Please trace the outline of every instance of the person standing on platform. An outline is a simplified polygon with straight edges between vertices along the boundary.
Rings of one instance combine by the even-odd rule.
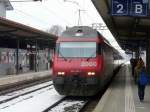
[[[141,78],[140,80],[142,74],[146,75],[144,74],[146,74],[145,66],[143,61],[142,58],[139,58],[139,59],[135,68],[136,75],[136,79],[138,87],[138,95],[141,102],[144,100],[144,97],[146,84],[142,84],[141,82]]]
[[[141,57],[137,60],[136,65],[134,71],[135,69],[134,79],[135,77],[135,82],[139,81],[138,80],[139,75],[142,68],[145,67],[144,62]]]

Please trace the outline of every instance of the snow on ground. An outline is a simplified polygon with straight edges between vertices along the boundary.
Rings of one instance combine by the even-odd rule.
[[[70,112],[71,109],[71,112],[77,112],[81,109],[79,108],[83,108],[82,107],[85,103],[85,101],[81,101],[80,99],[80,101],[76,101],[68,100],[69,101],[65,101],[57,106],[48,112]]]
[[[53,81],[51,81],[44,83],[40,84],[30,87],[16,91],[6,94],[0,96],[0,101],[2,101],[16,96],[29,92],[37,89],[42,87],[47,86],[53,83],[51,82]]]
[[[0,107],[0,112],[40,112],[44,110],[50,106],[51,105],[63,98],[65,96],[61,96],[55,91],[54,87],[50,87],[34,92],[33,93],[22,96],[19,97],[6,103],[1,104]]]

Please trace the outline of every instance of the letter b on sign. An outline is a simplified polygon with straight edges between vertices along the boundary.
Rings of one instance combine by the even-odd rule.
[[[140,4],[136,4],[135,7],[135,13],[137,14],[141,14],[143,11],[143,6]]]
[[[148,0],[131,0],[131,8],[130,15],[133,16],[147,16],[148,12],[148,2],[149,4]]]

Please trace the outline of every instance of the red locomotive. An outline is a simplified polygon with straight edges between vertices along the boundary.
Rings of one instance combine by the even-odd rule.
[[[90,96],[94,95],[109,81],[113,74],[114,68],[118,67],[120,56],[117,51],[113,48],[103,36],[95,30],[87,26],[76,26],[71,28],[70,28],[63,32],[61,36],[58,39],[56,43],[56,47],[53,60],[53,64],[52,69],[53,73],[52,77],[55,89],[56,89],[58,93],[62,95],[81,96]]]

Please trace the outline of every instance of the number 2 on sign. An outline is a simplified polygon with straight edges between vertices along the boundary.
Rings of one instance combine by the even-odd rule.
[[[122,4],[118,4],[117,7],[118,8],[117,13],[123,13],[123,5]]]

